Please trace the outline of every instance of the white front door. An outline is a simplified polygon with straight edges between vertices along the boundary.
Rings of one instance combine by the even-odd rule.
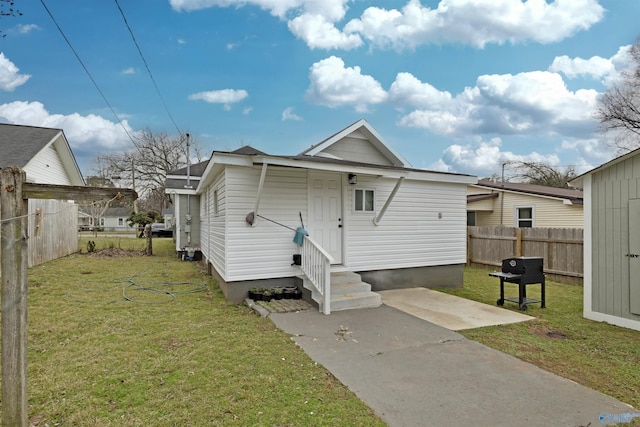
[[[335,264],[342,264],[342,178],[341,174],[335,173],[325,173],[309,172],[309,198],[310,202],[309,211],[309,223],[307,228],[311,237],[325,250],[333,257]]]

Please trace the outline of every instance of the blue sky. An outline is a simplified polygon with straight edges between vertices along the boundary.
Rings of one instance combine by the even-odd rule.
[[[84,174],[90,176],[93,156],[126,149],[132,145],[122,126],[131,134],[144,129],[172,134],[189,132],[207,152],[249,145],[271,154],[296,154],[364,117],[392,147],[416,167],[486,176],[500,172],[502,161],[543,161],[556,166],[575,165],[579,173],[606,162],[617,154],[598,133],[593,114],[598,98],[630,63],[626,50],[640,35],[640,2],[635,0],[528,0],[117,0],[43,0],[118,117],[113,114],[56,27],[41,1],[16,1],[23,16],[0,19],[0,28],[7,36],[0,40],[0,122],[63,128]],[[119,3],[168,109],[168,115],[118,9]]]

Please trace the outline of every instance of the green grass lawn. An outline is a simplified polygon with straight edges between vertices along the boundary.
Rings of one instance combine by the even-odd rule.
[[[536,317],[534,321],[460,331],[466,337],[534,364],[544,369],[616,398],[640,409],[640,332],[607,324],[584,319],[582,315],[583,295],[581,286],[562,284],[546,281],[546,308],[542,309],[539,304],[530,304],[526,314]],[[451,294],[492,305],[499,299],[499,279],[487,276],[490,270],[467,268],[465,272],[465,285],[463,289],[441,291]],[[540,298],[539,286],[532,285],[527,288],[527,297]],[[517,286],[505,284],[505,295],[517,297]],[[504,307],[519,312],[517,304],[506,301]]]
[[[246,307],[226,301],[215,282],[200,269],[199,264],[179,261],[174,253],[171,239],[154,239],[154,256],[146,257],[123,250],[143,251],[145,243],[142,239],[123,238],[81,237],[82,252],[29,269],[28,388],[29,414],[32,425],[101,426],[215,426],[308,426],[336,425],[365,426],[385,425],[369,408],[325,369],[314,362],[284,333],[276,328],[270,320],[259,317]],[[98,253],[86,254],[88,239],[95,240]]]

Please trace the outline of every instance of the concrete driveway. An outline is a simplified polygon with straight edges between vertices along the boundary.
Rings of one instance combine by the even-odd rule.
[[[269,315],[275,325],[292,336],[311,358],[323,365],[365,402],[390,426],[546,426],[588,426],[605,425],[599,422],[601,415],[637,413],[634,409],[621,402],[466,338],[457,333],[389,306],[383,305],[377,308],[334,312],[327,316],[314,310]]]

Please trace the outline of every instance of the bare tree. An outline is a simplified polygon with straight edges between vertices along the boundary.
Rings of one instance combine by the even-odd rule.
[[[516,173],[512,176],[517,180],[530,184],[541,185],[560,188],[569,188],[568,182],[577,176],[573,166],[568,166],[563,170],[541,162],[511,162]]]
[[[155,133],[147,129],[134,136],[133,149],[124,152],[99,155],[93,160],[95,173],[99,176],[116,181],[120,187],[133,188],[138,192],[140,198],[155,202],[153,208],[160,211],[168,200],[164,193],[166,174],[171,171],[187,165],[187,148],[192,161],[201,161],[203,158],[201,150],[197,142],[187,135],[171,136],[163,132]]]
[[[623,72],[621,82],[613,86],[604,93],[600,99],[595,115],[596,119],[600,121],[600,129],[603,133],[613,136],[614,145],[621,151],[628,151],[640,147],[640,39],[630,49],[629,54],[633,62],[633,67]]]
[[[22,16],[22,14],[19,10],[15,8],[15,0],[0,0],[0,17],[13,17]],[[6,34],[0,29],[0,38],[6,37]]]

